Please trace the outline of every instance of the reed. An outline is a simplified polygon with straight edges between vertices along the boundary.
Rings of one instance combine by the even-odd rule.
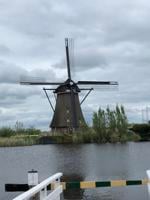
[[[11,137],[0,137],[0,147],[6,147],[21,146],[29,146],[33,145],[38,144],[38,137],[36,136],[27,136],[29,137],[25,136],[13,136]]]

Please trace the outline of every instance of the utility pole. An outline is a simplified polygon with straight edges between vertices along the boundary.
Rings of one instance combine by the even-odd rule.
[[[144,110],[143,109],[141,110],[142,114],[142,123],[144,123]]]
[[[147,105],[146,110],[146,120],[148,124],[149,122],[149,109]]]

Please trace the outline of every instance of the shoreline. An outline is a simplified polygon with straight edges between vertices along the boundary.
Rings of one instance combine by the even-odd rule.
[[[0,137],[0,147],[15,147],[39,145],[57,144],[124,144],[130,142],[149,142],[149,140],[143,140],[145,141],[139,140],[128,140],[120,142],[121,141],[111,142],[107,141],[105,142],[87,141],[77,141],[79,142],[73,141],[73,136],[48,136],[30,135],[31,136],[25,135],[18,135],[20,136],[4,137]]]

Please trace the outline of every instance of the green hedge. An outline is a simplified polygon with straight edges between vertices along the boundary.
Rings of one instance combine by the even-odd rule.
[[[146,141],[150,141],[150,124],[133,124],[131,128],[129,128],[141,137],[141,140]]]

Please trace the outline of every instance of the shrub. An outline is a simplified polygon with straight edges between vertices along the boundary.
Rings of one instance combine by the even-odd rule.
[[[127,119],[123,105],[119,107],[118,104],[115,109],[116,110],[110,110],[108,106],[106,110],[104,110],[100,108],[99,109],[98,111],[93,113],[93,128],[95,131],[97,135],[97,142],[101,143],[110,142],[123,142],[127,141],[128,119],[127,121]]]
[[[112,133],[114,134],[111,134],[110,138],[110,142],[113,143],[117,143],[119,141],[119,137],[117,133]]]
[[[140,136],[141,140],[146,140],[144,141],[150,140],[150,124],[134,124],[132,128],[130,129]]]
[[[128,138],[126,134],[122,134],[120,138],[120,142],[123,143],[127,142],[128,140]]]
[[[15,135],[15,131],[9,127],[2,127],[0,130],[0,137],[9,137],[13,135]]]
[[[25,129],[26,134],[31,135],[37,135],[41,134],[41,131],[39,129],[31,128],[27,128],[29,129]]]

